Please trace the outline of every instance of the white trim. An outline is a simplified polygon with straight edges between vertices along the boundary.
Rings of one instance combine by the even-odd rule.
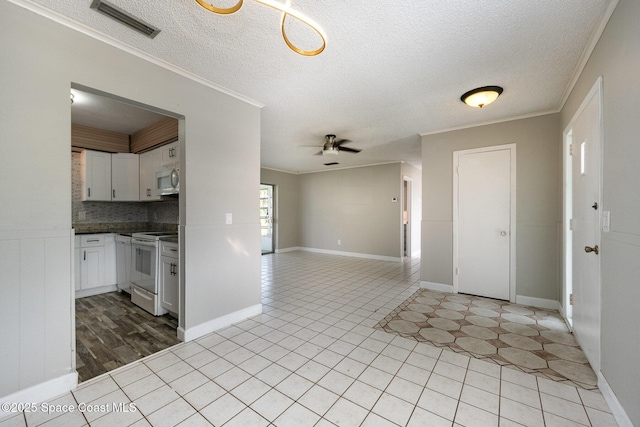
[[[526,296],[516,295],[515,301],[517,305],[518,304],[530,306],[547,309],[556,310],[560,311],[562,307],[559,302],[555,300],[532,297]]]
[[[114,292],[118,290],[117,285],[112,285],[102,286],[98,287],[85,289],[76,290],[75,292],[74,299],[87,297],[110,292]]]
[[[39,403],[59,396],[76,388],[78,384],[78,375],[75,371],[56,378],[43,382],[0,398],[0,403]],[[17,414],[14,412],[7,412],[0,410],[0,419]]]
[[[300,247],[288,247],[290,248],[285,248],[277,249],[273,252],[277,253],[283,253],[292,252],[300,250]]]
[[[561,111],[564,107],[569,97],[583,72],[585,67],[602,35],[618,3],[618,0],[611,0],[597,27],[593,32],[580,58],[572,75],[570,82],[567,86],[563,95],[558,111]]]
[[[7,0],[14,4],[83,34],[147,61],[184,77],[237,99],[259,108],[264,108],[265,105],[257,101],[233,91],[184,69],[126,44],[118,40],[56,12],[35,4],[28,0]]]
[[[207,334],[226,327],[262,313],[262,304],[257,304],[252,306],[239,310],[186,329],[182,329],[181,334],[184,342],[191,341]]]
[[[623,407],[618,400],[616,396],[600,370],[596,373],[598,380],[598,386],[616,421],[620,427],[633,427],[633,424]]]
[[[504,150],[509,150],[510,156],[510,225],[509,233],[510,243],[510,263],[509,286],[509,299],[512,303],[516,301],[516,250],[517,246],[516,231],[517,188],[516,182],[517,172],[516,174],[517,162],[516,143],[510,143],[501,145],[476,148],[472,149],[458,150],[453,152],[453,272],[453,292],[458,294],[458,275],[456,271],[458,267],[458,233],[457,229],[458,225],[458,175],[457,171],[460,155],[480,153]]]
[[[471,124],[437,130],[418,133],[418,135],[422,137],[424,136],[435,135],[455,131],[474,128],[496,124],[501,123],[505,123],[517,120],[521,120],[536,117],[557,113],[562,110],[558,108],[556,109],[550,109],[542,111],[524,114],[518,116],[505,118]]]
[[[443,284],[438,283],[434,282],[424,281],[420,281],[420,288],[425,289],[427,289],[440,292],[450,293],[454,293],[453,290],[453,285]]]
[[[302,247],[298,247],[298,250],[302,251],[334,255],[345,256],[360,258],[364,258],[385,261],[397,262],[401,262],[403,258],[397,257],[385,256],[379,255],[360,253],[340,251],[322,249]]]

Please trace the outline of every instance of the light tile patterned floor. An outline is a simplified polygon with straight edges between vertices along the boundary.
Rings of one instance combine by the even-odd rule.
[[[601,393],[570,386],[378,330],[373,327],[418,289],[419,259],[399,263],[298,252],[263,256],[263,314],[188,343],[181,344],[84,383],[78,388],[48,404],[86,404],[92,411],[61,413],[21,413],[0,422],[0,427],[29,425],[100,426],[279,426],[363,426],[571,426],[575,425],[616,426]]]
[[[524,372],[534,374],[541,377],[591,390],[597,389],[597,379],[584,354],[557,310],[549,310],[515,304],[504,301],[468,295],[446,293],[422,289],[417,291],[382,320],[376,327],[395,334],[456,352],[502,365],[509,365]]]

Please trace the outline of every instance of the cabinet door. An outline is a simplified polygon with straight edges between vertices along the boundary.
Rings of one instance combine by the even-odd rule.
[[[75,247],[74,250],[74,275],[75,289],[76,291],[81,289],[81,251],[80,247]]]
[[[173,168],[180,165],[179,164],[178,145],[177,142],[175,143],[168,144],[159,148],[161,151],[161,168]]]
[[[115,234],[110,233],[104,235],[104,274],[103,285],[113,285],[117,284],[116,265],[116,251]]]
[[[111,154],[107,153],[89,150],[84,150],[81,154],[81,176],[83,191],[82,196],[82,200],[99,201],[111,201]]]
[[[81,289],[86,289],[104,286],[104,247],[90,247],[88,248],[81,248]]]
[[[178,260],[170,257],[163,256],[161,259],[160,295],[162,307],[174,313],[178,313],[178,304],[179,300],[178,295]]]
[[[161,153],[157,149],[141,154],[139,158],[140,164],[139,187],[139,201],[148,201],[159,200],[162,198],[157,193],[155,187],[155,173],[160,167],[160,159]]]
[[[139,155],[131,153],[115,153],[111,155],[112,182],[111,180],[112,190],[112,201],[139,201],[139,182],[140,178],[139,161]]]

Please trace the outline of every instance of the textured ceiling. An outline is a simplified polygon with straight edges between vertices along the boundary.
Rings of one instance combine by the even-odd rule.
[[[68,17],[114,39],[138,49],[264,105],[262,113],[261,150],[262,166],[295,172],[325,170],[326,158],[312,155],[319,150],[305,145],[321,146],[327,132],[354,141],[348,146],[364,150],[360,154],[340,153],[337,168],[401,160],[420,165],[420,133],[429,133],[554,111],[560,109],[581,60],[602,22],[612,0],[437,0],[293,0],[293,6],[320,24],[329,37],[325,52],[312,58],[298,55],[287,48],[279,33],[279,12],[249,0],[237,14],[221,16],[207,12],[193,0],[113,0],[109,1],[163,30],[155,39],[147,38],[90,9],[90,0],[31,0],[38,4]],[[495,103],[479,110],[467,107],[458,99],[466,90],[485,85],[503,85],[504,93]],[[317,41],[311,31],[290,19],[289,35],[303,47],[314,48]],[[219,5],[231,5],[231,0],[219,0]]]

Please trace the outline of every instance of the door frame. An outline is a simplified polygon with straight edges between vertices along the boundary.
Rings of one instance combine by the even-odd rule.
[[[276,253],[276,223],[277,223],[275,215],[276,215],[276,185],[267,183],[260,182],[260,186],[267,186],[271,187],[271,211],[270,215],[271,219],[271,252],[265,252],[261,251],[262,255],[267,254]]]
[[[412,229],[412,214],[413,192],[413,179],[403,174],[402,181],[402,193],[401,216],[401,258],[410,258],[413,252],[412,247],[413,242],[411,237]],[[407,222],[406,233],[404,229],[404,211],[405,203],[407,208]],[[405,247],[406,249],[406,256],[405,253]],[[406,187],[406,193],[405,190],[405,185]]]
[[[571,331],[573,328],[573,308],[570,303],[570,296],[573,292],[573,252],[572,245],[573,237],[570,222],[573,216],[573,208],[572,204],[573,194],[573,185],[572,172],[573,162],[571,152],[571,145],[573,141],[573,129],[578,118],[593,97],[598,95],[599,111],[600,154],[599,169],[599,198],[598,202],[600,207],[599,212],[600,228],[602,224],[602,217],[604,145],[603,78],[599,76],[590,90],[585,96],[563,132],[563,243],[563,275],[562,290],[561,313]],[[599,288],[602,289],[601,265],[600,266]],[[601,264],[601,260],[599,256],[597,261]]]
[[[458,227],[459,205],[458,201],[459,195],[459,184],[458,169],[459,159],[461,155],[472,154],[504,150],[509,150],[510,154],[510,224],[509,228],[510,242],[509,279],[509,301],[515,303],[516,301],[516,193],[516,143],[453,151],[453,272],[453,293],[458,293],[458,276],[456,273],[458,266]]]

